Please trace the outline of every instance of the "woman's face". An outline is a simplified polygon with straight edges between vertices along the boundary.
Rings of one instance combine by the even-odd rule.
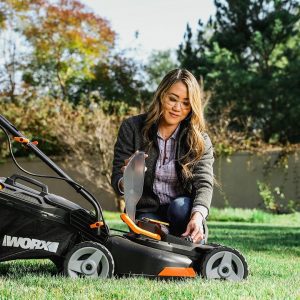
[[[191,110],[191,106],[190,101],[188,95],[188,91],[186,86],[183,82],[179,81],[171,86],[162,100],[162,117],[164,122],[168,125],[178,125],[181,121],[185,119]]]

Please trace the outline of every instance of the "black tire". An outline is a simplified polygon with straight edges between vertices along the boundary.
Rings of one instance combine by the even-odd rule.
[[[88,242],[83,242],[76,245],[70,250],[66,256],[64,263],[64,275],[69,277],[76,278],[80,277],[93,278],[111,278],[114,273],[114,262],[113,258],[111,254],[107,248],[100,244],[95,242],[87,241]]]
[[[220,279],[236,281],[240,281],[247,278],[248,274],[248,266],[246,261],[242,254],[235,249],[227,247],[221,246],[223,247],[218,247],[206,253],[203,258],[200,269],[201,275],[206,279]]]

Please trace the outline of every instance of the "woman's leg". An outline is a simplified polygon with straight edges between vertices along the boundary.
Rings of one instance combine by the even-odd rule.
[[[170,223],[170,233],[178,236],[185,232],[188,223],[190,219],[190,215],[192,206],[192,200],[188,197],[186,197],[182,196],[184,197],[179,197],[173,200],[170,204],[167,213],[168,219]]]

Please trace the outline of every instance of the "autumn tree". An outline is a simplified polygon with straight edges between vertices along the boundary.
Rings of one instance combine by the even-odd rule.
[[[92,79],[94,75],[92,71],[93,67],[102,61],[106,61],[107,55],[114,44],[115,34],[110,27],[108,22],[87,9],[83,4],[76,0],[70,0],[48,1],[44,0],[37,5],[32,5],[30,11],[24,20],[23,34],[25,35],[33,50],[31,58],[28,64],[28,71],[24,73],[23,78],[26,83],[31,86],[37,86],[41,94],[49,94],[54,97],[59,97],[72,101],[72,95],[76,94],[81,81]]]

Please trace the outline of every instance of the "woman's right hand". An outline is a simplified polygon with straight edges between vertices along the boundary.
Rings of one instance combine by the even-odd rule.
[[[129,158],[124,160],[124,166],[122,166],[121,170],[124,175],[124,173],[126,168],[130,160],[134,155],[133,153],[133,155],[129,157]]]

